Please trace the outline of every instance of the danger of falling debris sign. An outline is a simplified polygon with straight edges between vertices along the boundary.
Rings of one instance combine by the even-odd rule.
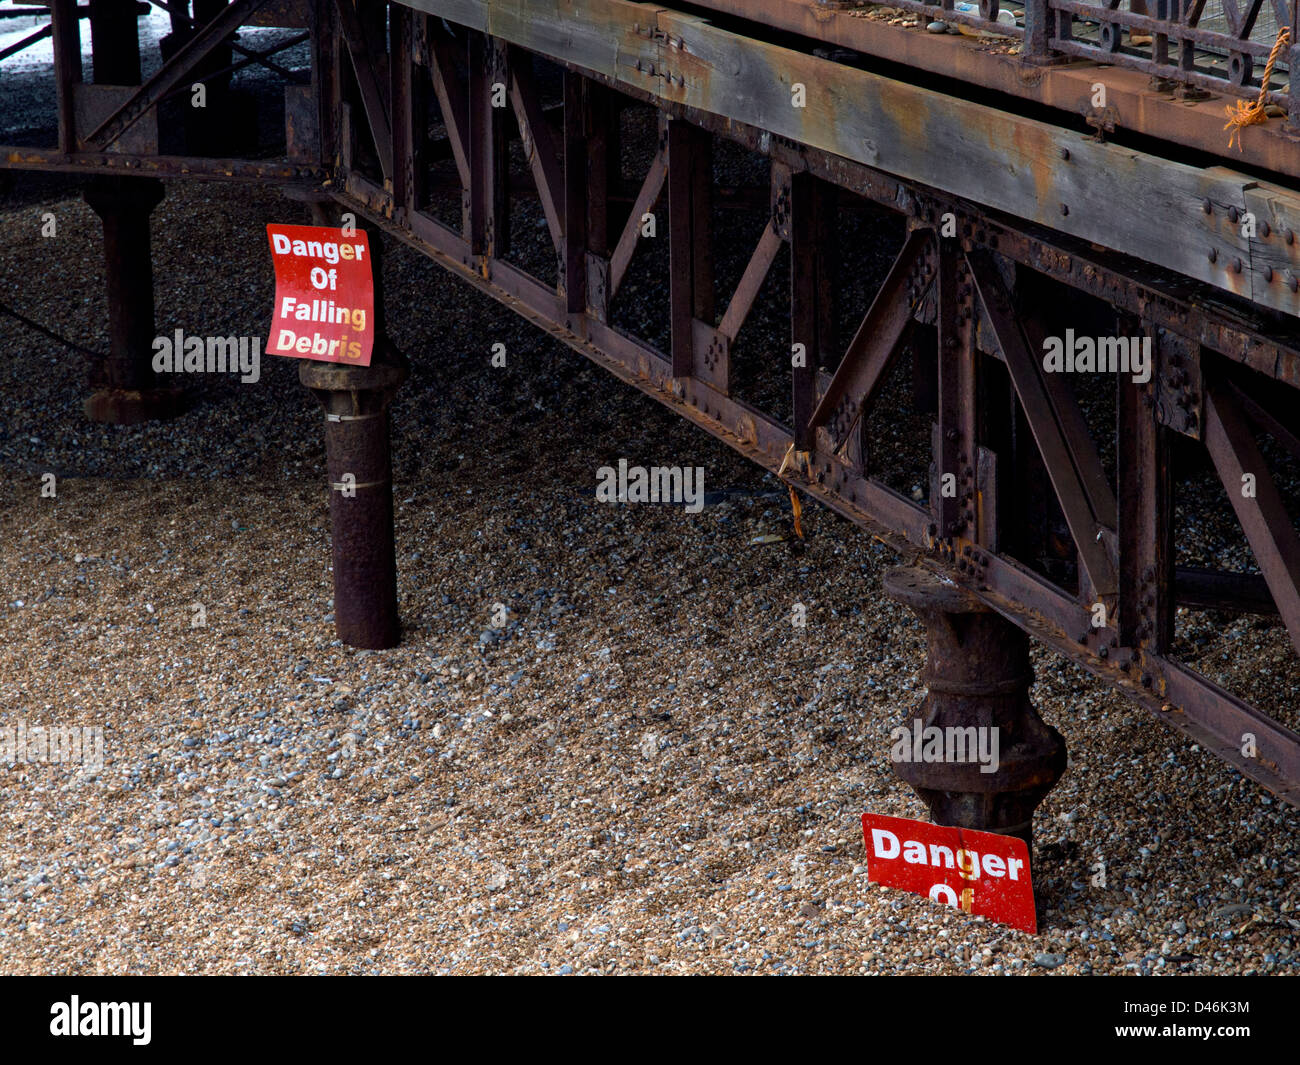
[[[284,356],[365,366],[370,364],[374,339],[374,296],[369,245],[365,231],[318,227],[268,224],[267,229],[276,276],[275,306],[267,352]]]
[[[867,857],[868,879],[884,886],[898,888],[1030,933],[1037,931],[1028,849],[1024,841],[1013,837],[867,813],[862,818]]]

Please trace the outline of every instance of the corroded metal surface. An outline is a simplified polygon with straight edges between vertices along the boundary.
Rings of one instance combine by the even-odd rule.
[[[928,694],[900,722],[909,735],[923,736],[925,729],[974,731],[963,736],[963,758],[916,758],[894,762],[894,772],[921,796],[936,823],[1018,836],[1032,847],[1031,819],[1035,809],[1064,773],[1067,761],[1065,743],[1059,732],[1041,720],[1028,698],[1033,678],[1027,636],[968,592],[927,570],[917,567],[900,567],[885,572],[884,592],[916,612],[928,636],[924,681]],[[977,735],[992,738],[982,749],[996,753],[996,761],[976,759]]]
[[[330,494],[331,535],[333,559],[335,628],[340,639],[353,647],[380,649],[396,646],[401,638],[397,604],[388,413],[390,399],[407,375],[404,366],[380,363],[365,367],[303,361],[299,368],[300,381],[317,397],[324,411],[327,471]]]
[[[1274,403],[1300,389],[1300,195],[1231,166],[1205,167],[1171,156],[1167,142],[1121,143],[1136,92],[1091,118],[1121,144],[1017,112],[1007,101],[962,99],[671,10],[619,0],[423,0],[397,8],[372,0],[313,0],[313,94],[288,108],[290,160],[175,160],[79,151],[65,122],[58,149],[6,149],[9,165],[327,182],[322,189],[818,501],[875,533],[1292,802],[1300,796],[1300,735],[1192,670],[1175,652],[1174,609],[1217,595],[1230,609],[1266,612],[1300,634],[1298,541],[1261,470],[1262,502],[1233,500],[1249,543],[1272,557],[1257,576],[1176,566],[1171,447],[1209,448],[1221,482],[1260,460],[1259,433],[1288,444],[1296,406]],[[392,386],[379,359],[372,378],[339,379],[337,369],[303,369],[326,406],[331,483],[353,482],[356,494],[335,499],[336,611],[344,638],[381,646],[396,638],[385,405]],[[1116,444],[1127,460],[1109,481],[1098,461],[1098,442],[1071,390],[1039,369],[1038,346],[1049,332],[1070,327],[1070,295],[1084,295],[1113,315],[1112,331],[1151,342],[1151,378],[1118,389]],[[860,426],[905,343],[932,400],[930,498],[901,496],[876,467]],[[846,348],[834,334],[832,308],[843,278],[827,249],[837,203],[894,213],[910,233],[908,248]],[[789,363],[789,420],[744,401],[731,388],[732,345],[785,244],[794,264],[788,295],[791,346],[812,358]],[[769,188],[750,190],[768,222],[732,292],[720,293],[712,269],[712,151],[719,136],[771,160]],[[611,306],[643,243],[628,209],[648,211],[666,188],[671,293],[666,351],[615,327]],[[617,203],[620,104],[649,104],[659,111],[658,138],[638,193]],[[546,221],[538,235],[546,280],[511,263],[512,182],[531,180]],[[458,225],[434,218],[426,196],[433,110],[443,111],[441,151],[461,189]],[[543,107],[533,55],[563,67],[563,108]],[[518,129],[529,171],[511,174],[509,137]],[[63,24],[62,68],[75,79]],[[1069,72],[1054,70],[1040,83],[1060,86]],[[383,51],[386,18],[397,46]],[[1025,293],[1052,284],[1035,304]]]

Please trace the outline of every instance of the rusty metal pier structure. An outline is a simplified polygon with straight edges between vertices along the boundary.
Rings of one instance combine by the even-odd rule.
[[[299,4],[238,0],[192,20],[157,73],[135,84],[82,84],[79,21],[129,34],[137,10],[131,2],[48,0],[58,88],[57,144],[0,146],[0,168],[66,172],[147,189],[160,177],[264,182],[319,195],[407,243],[814,499],[886,540],[928,574],[892,589],[920,611],[959,613],[995,633],[1008,622],[1075,662],[1286,800],[1300,802],[1300,734],[1196,670],[1176,651],[1178,607],[1277,617],[1300,653],[1300,537],[1274,463],[1300,457],[1300,99],[1296,4],[1156,2],[1149,14],[1085,0],[1027,0],[1014,25],[998,18],[1002,0],[966,5],[889,0],[907,18],[873,18],[866,5],[815,0],[714,0],[668,5],[615,0],[313,0]],[[160,150],[157,109],[194,82],[229,75],[232,33],[252,20],[302,29],[311,49],[311,78],[286,85],[284,142],[237,159]],[[1178,456],[1191,456],[1219,481],[1259,571],[1246,573],[1179,563]],[[1013,726],[1033,733],[1014,787],[1038,796],[994,817],[988,803],[937,799],[936,817],[1027,834],[1028,812],[1061,772],[1063,754],[1024,700],[1023,646],[1012,643],[991,697],[1024,701]],[[735,287],[720,292],[714,266],[715,153],[723,140],[766,160],[766,186],[745,190],[768,218]],[[869,416],[906,353],[930,423],[928,480],[920,499],[899,490],[878,463]],[[778,256],[789,254],[789,347],[763,355],[786,376],[783,402],[765,409],[738,394],[737,339]],[[1044,342],[1071,328],[1149,345],[1150,379],[1111,373],[1102,424],[1068,377],[1044,370]],[[903,234],[895,260],[851,333],[837,336],[835,308],[853,266],[830,253],[838,216],[859,210]],[[672,278],[665,343],[635,334],[616,315],[621,288],[648,242],[641,220],[658,210]],[[397,377],[360,384],[307,374],[326,407],[380,414]],[[548,246],[543,267],[528,271],[512,257],[511,211],[523,196],[539,204]],[[633,175],[624,168],[622,114],[652,109],[646,166]],[[978,683],[978,668],[932,643],[932,681],[949,692]],[[1270,107],[1229,149],[1224,104],[1241,99]],[[127,382],[139,344],[114,329],[114,352]],[[372,500],[373,536],[392,536],[390,503]],[[436,172],[449,177],[456,210],[435,210]],[[509,172],[514,142],[522,148],[531,188]],[[148,214],[144,195],[119,199],[118,211]],[[383,483],[387,442],[368,442]],[[273,64],[268,55],[237,48],[238,63]],[[927,34],[932,19],[970,32]]]

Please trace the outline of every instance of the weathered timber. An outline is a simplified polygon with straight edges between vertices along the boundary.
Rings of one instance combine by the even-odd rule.
[[[1224,168],[1203,169],[1115,144],[1101,143],[1069,130],[723,30],[702,19],[623,0],[411,0],[413,5],[673,104],[696,108],[877,168],[1164,267],[1293,315],[1300,314],[1300,294],[1283,285],[1255,283],[1257,244],[1227,219],[1229,210],[1247,211],[1247,191],[1271,196],[1283,211],[1300,215],[1300,195]],[[806,106],[794,106],[794,86],[804,86]],[[1300,271],[1300,248],[1288,248]]]

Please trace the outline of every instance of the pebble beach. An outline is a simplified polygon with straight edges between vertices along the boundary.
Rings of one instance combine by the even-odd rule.
[[[1063,660],[1035,647],[1034,704],[1068,741],[1072,764],[1035,819],[1039,935],[1026,935],[868,882],[860,820],[863,811],[925,819],[924,805],[891,774],[888,734],[922,696],[923,631],[914,616],[879,592],[883,571],[908,560],[819,506],[804,507],[805,550],[790,551],[790,502],[782,484],[395,242],[384,257],[390,328],[413,368],[392,409],[401,647],[361,652],[335,640],[321,416],[289,360],[265,358],[259,382],[204,378],[189,412],[169,423],[120,428],[84,421],[86,358],[0,315],[0,465],[0,727],[72,726],[102,729],[103,767],[0,762],[0,973],[1034,973],[1235,974],[1300,972],[1297,812]],[[200,335],[263,332],[273,296],[264,224],[306,222],[304,209],[264,189],[172,183],[153,218],[158,329]],[[91,351],[106,346],[103,265],[96,217],[73,190],[17,188],[1,205],[0,293],[25,315]],[[1215,676],[1294,711],[1298,669],[1275,621],[1187,621],[1195,651]],[[595,471],[620,460],[704,468],[704,508],[598,502]],[[57,240],[40,235],[45,211],[59,218]]]

